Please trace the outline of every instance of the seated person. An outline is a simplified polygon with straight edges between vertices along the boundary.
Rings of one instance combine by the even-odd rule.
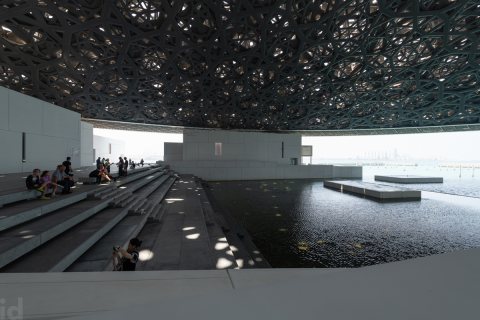
[[[65,173],[65,166],[63,165],[58,165],[52,176],[52,182],[53,182],[61,186],[62,186],[63,190],[62,189],[62,194],[67,194],[72,193],[70,189],[74,184],[73,178]]]
[[[42,184],[41,189],[45,190],[52,189],[52,192],[51,197],[54,197],[57,189],[58,185],[57,183],[52,181],[50,174],[50,171],[46,170],[44,171],[43,171],[40,177],[41,178],[41,182]],[[44,196],[42,196],[41,199],[51,199]]]
[[[44,185],[40,177],[40,169],[34,169],[31,175],[27,176],[26,181],[26,185],[27,189],[40,191],[42,193],[40,197],[43,198],[47,198],[43,195],[45,194],[45,190],[47,186],[46,184]]]
[[[110,175],[109,174],[107,170],[103,164],[100,164],[98,168],[90,173],[89,176],[90,177],[94,177],[98,180],[95,181],[98,183],[106,182],[110,182],[112,180],[112,176]]]
[[[135,271],[136,265],[139,259],[139,254],[137,250],[141,247],[142,241],[137,238],[134,238],[130,240],[127,250],[119,246],[114,247],[113,257],[114,269],[116,271]]]
[[[67,160],[62,163],[65,167],[65,173],[70,176],[73,176],[73,172],[71,160],[71,157],[67,157],[66,159]]]

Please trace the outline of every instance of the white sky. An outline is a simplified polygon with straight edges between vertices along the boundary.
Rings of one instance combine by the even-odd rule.
[[[400,158],[437,160],[480,161],[480,131],[470,131],[466,132],[438,133],[407,134],[364,136],[324,137],[303,137],[302,142],[303,145],[313,145],[313,159],[338,159],[373,158],[387,154],[391,158],[396,153]]]
[[[480,131],[469,131],[467,132],[437,133],[409,134],[367,136],[312,137],[303,137],[302,145],[313,145],[313,159],[373,159],[387,155],[391,159],[396,154],[401,159],[414,159],[458,161],[480,161]],[[94,129],[94,134],[124,141],[126,145],[126,154],[139,155],[135,158],[141,158],[154,160],[163,159],[163,142],[183,142],[183,134],[172,134],[130,131],[99,129]]]
[[[160,133],[146,132],[132,131],[118,130],[102,129],[94,128],[94,135],[102,136],[118,140],[124,141],[126,154],[131,155],[133,160],[138,161],[142,158],[147,162],[151,160],[154,161],[163,159],[163,146],[164,142],[183,142],[183,134],[174,134]]]

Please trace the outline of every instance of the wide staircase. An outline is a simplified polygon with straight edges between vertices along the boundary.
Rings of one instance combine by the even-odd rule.
[[[268,266],[261,255],[251,256],[243,245],[238,232],[231,232],[228,222],[212,209],[200,181],[193,176],[185,175],[180,177],[163,166],[149,166],[130,171],[128,177],[119,177],[116,182],[103,185],[77,185],[72,194],[59,196],[51,200],[30,200],[34,196],[25,194],[23,199],[3,192],[3,199],[7,199],[0,208],[0,272],[50,272],[73,271],[103,271],[112,270],[111,252],[114,245],[126,246],[131,238],[139,236],[143,243],[137,270],[219,269],[246,267],[263,267]],[[13,190],[12,194],[24,191]]]

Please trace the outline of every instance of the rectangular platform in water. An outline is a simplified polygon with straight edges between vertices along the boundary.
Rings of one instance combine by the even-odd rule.
[[[343,192],[343,191],[382,200],[421,200],[421,191],[407,189],[405,188],[389,186],[360,181],[344,180],[346,181],[339,180],[335,181],[324,181],[324,187],[335,189]]]
[[[430,177],[426,176],[404,175],[391,175],[387,176],[383,175],[375,175],[375,180],[378,181],[391,182],[395,183],[410,184],[434,183],[443,183],[443,177]]]

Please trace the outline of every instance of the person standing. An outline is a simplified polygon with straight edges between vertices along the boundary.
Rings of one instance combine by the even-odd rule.
[[[124,169],[124,162],[122,157],[119,157],[119,162],[117,163],[118,171],[118,176],[120,177],[124,175],[123,171]]]
[[[140,162],[140,164],[143,168],[144,165],[144,162],[143,157]]]
[[[101,163],[101,159],[99,156],[96,161],[96,163],[97,169],[98,169]]]
[[[127,176],[128,172],[128,168],[129,164],[127,157],[124,157],[124,171],[123,169],[124,176]]]
[[[108,157],[105,161],[105,167],[108,173],[109,175],[110,173],[110,168],[111,164],[109,159]]]

